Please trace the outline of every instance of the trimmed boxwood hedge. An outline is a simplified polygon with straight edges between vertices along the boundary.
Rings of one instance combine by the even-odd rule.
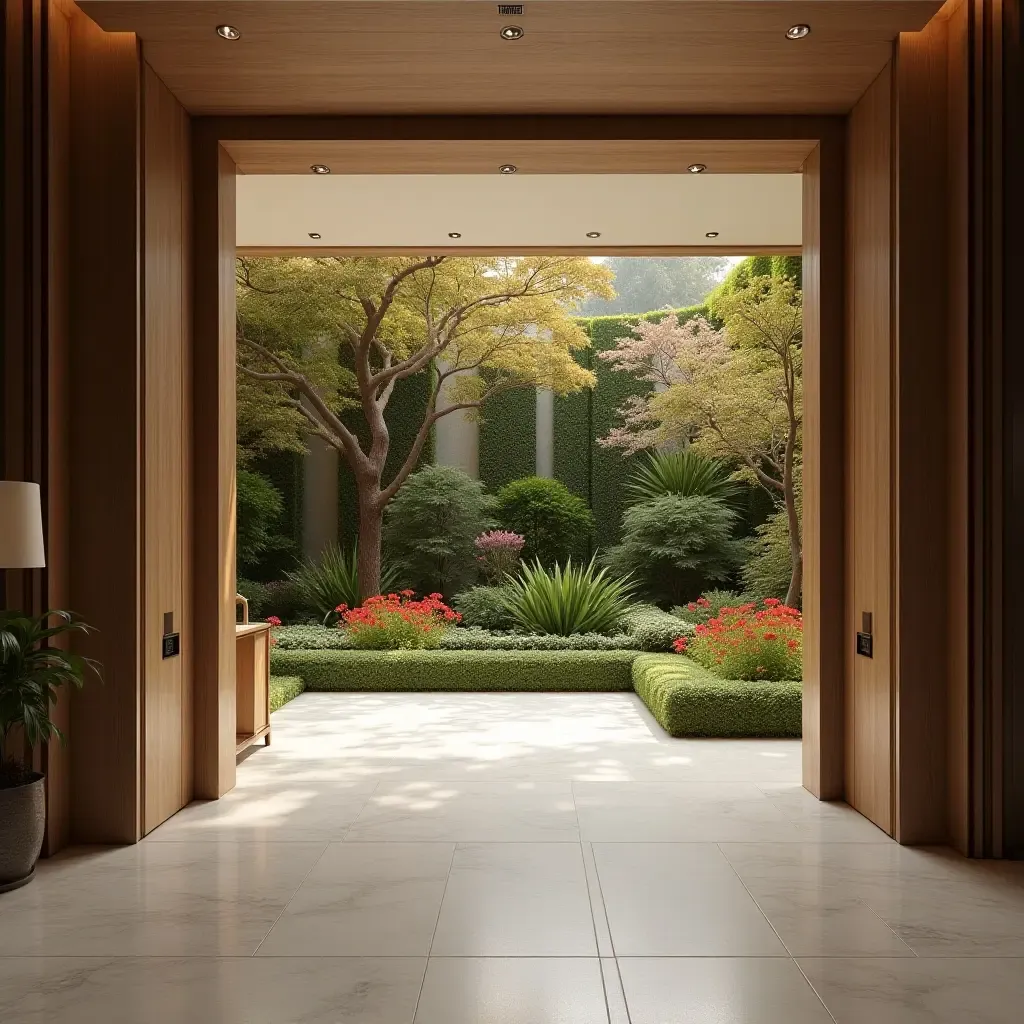
[[[720,679],[689,659],[678,655],[642,655],[635,660],[632,673],[634,689],[664,729],[672,736],[717,737],[800,737],[802,730],[801,708],[802,686],[800,682],[749,682]]]
[[[358,691],[386,692],[451,691],[631,691],[632,685],[631,666],[639,654],[635,651],[398,651],[284,650],[274,648],[271,661],[274,673],[300,676],[308,690],[345,692]]]
[[[278,710],[303,692],[306,686],[300,676],[270,676],[270,709],[272,713]]]

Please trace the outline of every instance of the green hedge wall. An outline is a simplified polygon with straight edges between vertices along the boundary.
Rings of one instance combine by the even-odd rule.
[[[491,493],[496,493],[499,488],[514,480],[534,475],[536,470],[536,391],[533,387],[502,392],[484,405],[479,431],[479,477]]]
[[[299,676],[271,676],[270,681],[270,709],[272,713],[277,711],[286,704],[301,694],[305,689],[305,684]]]
[[[405,651],[274,650],[270,659],[274,674],[300,676],[308,690],[348,692],[493,691],[631,691],[632,685],[631,666],[639,654],[635,651]]]
[[[800,737],[802,729],[802,685],[798,682],[748,682],[722,679],[713,675],[689,659],[678,655],[643,655],[635,660],[632,673],[634,689],[666,731],[673,736],[718,737]]]
[[[275,550],[264,553],[258,564],[249,570],[252,578],[259,582],[267,582],[281,579],[285,572],[294,567],[297,557],[301,556],[303,537],[303,457],[298,452],[280,451],[257,460],[252,468],[268,478],[281,494],[283,499],[283,510],[275,531],[292,542],[290,550]]]

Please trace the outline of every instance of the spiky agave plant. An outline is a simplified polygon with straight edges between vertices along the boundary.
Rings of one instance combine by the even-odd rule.
[[[49,646],[50,639],[72,632],[90,632],[90,627],[74,618],[70,612],[55,610],[36,617],[10,611],[0,612],[0,787],[23,784],[32,778],[29,768],[9,756],[8,741],[11,731],[19,726],[29,746],[55,738],[63,742],[65,737],[51,717],[51,711],[61,686],[82,687],[87,672],[99,673],[99,665],[94,660]]]
[[[624,615],[628,609],[633,592],[632,579],[612,576],[607,568],[598,570],[593,559],[585,566],[574,565],[570,558],[563,566],[557,563],[548,570],[537,560],[531,564],[523,563],[519,576],[508,578],[508,607],[518,626],[526,632],[569,636],[581,633],[611,633],[617,630]]]
[[[738,498],[741,486],[731,478],[729,467],[724,463],[686,448],[677,451],[655,452],[636,468],[625,488],[635,502],[649,501],[666,495],[677,494],[686,497],[700,496],[716,499],[728,505]]]
[[[361,599],[359,583],[357,549],[354,545],[349,555],[336,544],[330,544],[318,560],[307,559],[297,569],[286,574],[297,590],[303,603],[322,618],[324,624],[332,624],[338,620],[336,609],[343,604],[353,608],[359,606]],[[382,592],[387,593],[393,586],[395,579],[395,571],[387,569],[382,572],[381,584]]]

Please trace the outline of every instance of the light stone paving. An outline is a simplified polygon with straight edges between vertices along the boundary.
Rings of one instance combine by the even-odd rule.
[[[966,861],[947,851],[901,848],[845,805],[821,804],[801,789],[798,741],[669,740],[631,694],[305,694],[274,716],[274,745],[256,748],[239,767],[237,788],[222,801],[191,805],[134,848],[72,850],[42,865],[34,884],[0,898],[0,1020],[17,1024],[772,1024],[1008,1024],[1020,1021],[1024,998],[1024,865]]]

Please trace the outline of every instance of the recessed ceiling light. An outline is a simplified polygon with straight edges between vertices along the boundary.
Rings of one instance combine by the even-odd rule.
[[[447,237],[454,239],[458,239],[462,237],[461,232],[449,232]]]
[[[688,171],[693,174],[697,174],[702,173],[707,169],[706,165],[702,163],[694,163],[688,166]]]
[[[792,25],[785,33],[787,38],[791,40],[797,40],[802,39],[809,35],[811,30],[810,25],[803,23]]]
[[[216,26],[216,32],[221,38],[230,41],[240,40],[241,34],[240,30],[233,26],[225,24]]]
[[[525,35],[525,31],[521,26],[515,25],[505,25],[500,31],[501,38],[508,41],[519,40]]]
[[[507,175],[516,173],[518,169],[516,165],[509,163],[500,165],[499,169],[499,173]]]
[[[308,235],[311,239],[317,240],[322,238],[321,234],[317,232],[309,232]]]
[[[719,232],[715,231],[706,232],[706,238],[716,238],[719,236]]]
[[[601,236],[601,232],[595,231],[590,231],[586,233],[586,237],[591,238],[598,238]]]
[[[322,164],[314,164],[310,166],[310,170],[315,174],[323,175],[330,174],[331,170],[329,166]]]

